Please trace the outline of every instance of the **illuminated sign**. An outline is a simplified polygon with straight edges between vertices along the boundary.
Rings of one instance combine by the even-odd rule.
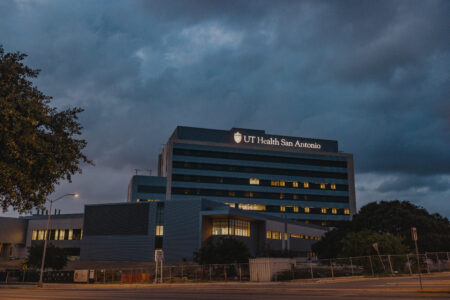
[[[253,135],[246,135],[239,132],[234,132],[234,141],[237,145],[242,142],[245,144],[259,144],[264,145],[285,147],[292,148],[303,148],[319,150],[322,148],[321,144],[314,142],[304,142],[299,139],[291,138],[293,139],[287,138],[269,137]]]

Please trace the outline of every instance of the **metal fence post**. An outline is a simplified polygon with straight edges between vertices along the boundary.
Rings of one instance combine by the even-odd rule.
[[[372,277],[374,277],[374,273],[372,261],[371,256],[369,256],[370,265],[372,274]]]
[[[212,276],[211,263],[209,266],[209,281],[213,280],[212,279]]]
[[[440,262],[438,253],[436,253],[436,257],[438,266],[438,271],[441,272]]]
[[[391,258],[390,260],[391,255],[388,255],[388,259],[389,263],[392,276],[394,276],[393,267],[392,268]]]
[[[227,281],[227,275],[226,268],[226,264],[224,264],[224,273],[225,281]]]
[[[331,259],[330,260],[330,265],[332,278],[334,281],[334,276],[333,263]]]
[[[239,280],[242,281],[242,273],[241,264],[239,264]]]
[[[352,262],[352,258],[350,257],[351,271],[353,277],[354,275],[353,265]]]
[[[411,265],[409,259],[409,254],[406,255],[406,256],[409,269],[410,276],[412,276],[412,272]]]

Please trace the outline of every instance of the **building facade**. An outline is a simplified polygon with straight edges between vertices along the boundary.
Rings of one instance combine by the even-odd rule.
[[[135,176],[130,183],[130,189],[145,191],[149,191],[148,195],[141,193],[137,196],[130,195],[128,201],[133,202],[165,196],[165,200],[207,199],[224,203],[232,207],[244,210],[256,211],[270,215],[328,226],[340,221],[350,220],[356,209],[353,163],[353,155],[339,151],[337,141],[283,136],[266,134],[265,131],[236,128],[227,131],[178,126],[170,137],[159,157],[158,176]],[[159,191],[164,179],[166,181],[164,194],[153,195],[155,190]],[[154,186],[154,182],[159,182],[159,186]]]

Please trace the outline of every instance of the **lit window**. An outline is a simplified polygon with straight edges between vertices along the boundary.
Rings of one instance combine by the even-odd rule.
[[[266,237],[267,239],[271,239],[271,231],[267,231],[266,233]]]
[[[64,240],[65,238],[65,230],[61,229],[59,235],[59,240]]]
[[[290,234],[290,237],[293,238],[300,238],[300,235],[298,234]]]
[[[38,238],[36,239],[40,240],[44,240],[44,230],[39,230],[38,233]]]
[[[326,214],[327,212],[327,208],[321,208],[321,212],[322,214]]]
[[[310,208],[308,207],[304,207],[304,212],[306,213],[310,213]]]
[[[350,213],[349,209],[344,209],[344,214],[349,215]]]
[[[293,187],[298,188],[298,182],[297,181],[293,181],[292,184]]]
[[[37,238],[37,230],[33,230],[32,233],[32,240],[36,240]]]
[[[158,225],[157,224],[156,229],[155,235],[158,236],[163,236],[164,226],[160,225]]]
[[[250,178],[249,181],[250,184],[253,185],[259,185],[259,179],[255,178]]]
[[[294,194],[293,197],[294,200],[298,200],[298,195],[296,194]]]
[[[272,239],[282,240],[280,239],[282,239],[282,235],[281,232],[272,232]]]
[[[326,225],[327,227],[327,223],[325,222],[321,222],[321,226],[325,227]]]
[[[185,189],[184,192],[185,195],[189,194],[189,189]]]
[[[309,183],[308,182],[304,182],[303,185],[304,188],[309,188]]]
[[[279,186],[280,186],[284,187],[285,185],[285,181],[281,181],[279,182]]]
[[[293,209],[294,212],[297,213],[299,212],[299,207],[298,206],[294,206]]]
[[[281,212],[285,212],[286,210],[286,206],[280,206],[280,210]]]
[[[249,210],[264,211],[266,210],[266,206],[265,205],[253,204],[238,204],[238,208],[244,210]]]
[[[253,192],[245,192],[244,196],[245,194],[245,198],[246,197],[252,198],[253,196]]]
[[[305,239],[309,239],[309,236],[307,235],[305,235]]]
[[[282,193],[280,193],[280,199],[284,199],[284,194]]]
[[[271,182],[271,186],[279,186],[280,184],[280,182],[276,180],[272,180]]]
[[[236,204],[235,206],[235,203],[224,203],[230,207],[235,208]]]
[[[326,184],[325,183],[321,183],[320,186],[321,189],[325,189],[326,188]]]
[[[69,229],[68,232],[68,240],[72,240],[73,238],[73,229]]]
[[[234,219],[213,219],[212,235],[230,235],[241,236],[250,237],[250,222],[242,220]]]
[[[288,238],[288,234],[286,233],[284,233],[284,239],[287,240]]]
[[[55,231],[55,235],[54,240],[58,240],[59,238],[59,231],[57,228]]]
[[[337,214],[337,209],[336,208],[332,208],[332,214]]]
[[[233,191],[229,191],[228,194],[229,196],[234,197],[236,196],[236,193]]]
[[[135,201],[139,203],[139,202],[142,200],[138,199]]]
[[[331,189],[334,190],[336,189],[336,185],[335,184],[331,184]]]
[[[82,240],[83,234],[83,229],[81,229],[80,238],[80,240]]]

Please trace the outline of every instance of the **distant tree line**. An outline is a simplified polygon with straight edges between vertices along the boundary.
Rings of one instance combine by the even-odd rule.
[[[402,254],[412,252],[414,248],[414,243],[411,236],[411,227],[416,227],[418,234],[418,246],[420,252],[450,251],[450,224],[448,219],[436,213],[431,215],[426,210],[407,201],[389,201],[373,202],[363,206],[350,222],[341,223],[334,229],[326,233],[322,240],[313,245],[313,252],[317,253],[320,258],[331,258],[370,255],[377,254],[372,243],[377,243],[381,254]]]

